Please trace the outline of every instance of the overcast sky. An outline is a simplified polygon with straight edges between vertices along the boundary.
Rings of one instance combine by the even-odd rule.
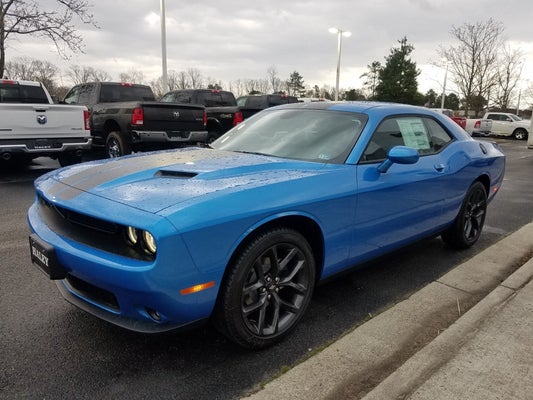
[[[360,75],[368,70],[366,66],[375,61],[384,62],[384,58],[404,35],[414,47],[412,57],[422,72],[419,78],[419,91],[425,92],[431,88],[441,92],[445,69],[433,65],[439,63],[438,47],[458,44],[450,33],[451,28],[465,23],[486,22],[490,17],[503,23],[505,30],[504,35],[512,48],[521,48],[526,58],[523,71],[523,87],[533,82],[533,6],[530,0],[372,0],[221,0],[165,0],[166,16],[168,70],[184,71],[190,68],[197,68],[204,77],[210,77],[227,87],[229,82],[239,79],[266,79],[268,67],[275,66],[280,78],[286,80],[292,71],[298,71],[308,86],[335,85],[337,54],[337,36],[328,32],[328,28],[337,27],[351,32],[353,36],[343,39],[340,81],[340,88],[361,88]],[[85,53],[73,55],[69,63],[105,70],[116,80],[120,73],[133,69],[142,71],[148,81],[161,76],[161,53],[160,0],[90,0],[92,12],[100,28],[78,25],[84,39]],[[17,56],[26,56],[50,61],[66,71],[68,64],[60,59],[51,43],[28,38],[22,39],[8,41],[7,61]],[[55,4],[54,0],[41,0],[39,4]],[[64,85],[71,84],[65,75]],[[448,86],[453,77],[449,76]]]

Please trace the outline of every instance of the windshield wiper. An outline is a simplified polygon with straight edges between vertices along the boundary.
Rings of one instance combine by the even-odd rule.
[[[258,155],[263,156],[274,157],[276,157],[271,154],[264,153],[251,151],[237,150],[234,151],[234,152],[247,154]]]

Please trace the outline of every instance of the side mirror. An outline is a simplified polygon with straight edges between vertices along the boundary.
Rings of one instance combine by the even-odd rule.
[[[380,173],[385,173],[394,163],[401,164],[412,164],[416,163],[419,159],[419,154],[417,150],[413,148],[405,146],[396,146],[389,150],[387,157],[377,168]]]

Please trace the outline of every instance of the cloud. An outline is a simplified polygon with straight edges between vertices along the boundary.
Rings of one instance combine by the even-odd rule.
[[[451,28],[469,22],[486,21],[491,15],[506,26],[505,35],[511,42],[524,48],[527,59],[524,68],[524,74],[533,75],[533,34],[527,11],[531,7],[527,0],[508,0],[505,5],[495,0],[469,2],[454,0],[443,2],[439,0],[377,0],[370,2],[355,2],[351,0],[258,0],[253,2],[240,0],[188,2],[166,0],[166,13],[168,69],[178,71],[196,68],[205,76],[227,83],[234,80],[266,78],[268,67],[275,66],[281,79],[287,79],[292,71],[297,70],[309,86],[335,85],[337,38],[327,31],[331,27],[338,27],[352,32],[352,37],[342,40],[341,87],[361,87],[359,77],[373,61],[384,62],[384,58],[404,35],[415,48],[412,56],[422,70],[420,90],[426,90],[432,87],[438,91],[445,71],[431,65],[438,59],[437,48],[455,43],[450,33]],[[133,68],[142,71],[149,80],[161,75],[160,1],[129,0],[95,1],[91,10],[101,29],[79,25],[85,44],[85,54],[75,54],[69,62],[105,70],[117,79],[119,74]],[[48,60],[66,70],[69,65],[56,56],[50,43],[29,38],[23,38],[11,43],[6,57],[29,56]],[[53,4],[54,0],[41,0],[41,4]]]

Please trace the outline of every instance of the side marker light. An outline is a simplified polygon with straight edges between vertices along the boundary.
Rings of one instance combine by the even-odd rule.
[[[182,289],[180,290],[180,294],[185,295],[196,293],[212,287],[216,284],[213,280],[209,282],[200,284],[188,288]]]

